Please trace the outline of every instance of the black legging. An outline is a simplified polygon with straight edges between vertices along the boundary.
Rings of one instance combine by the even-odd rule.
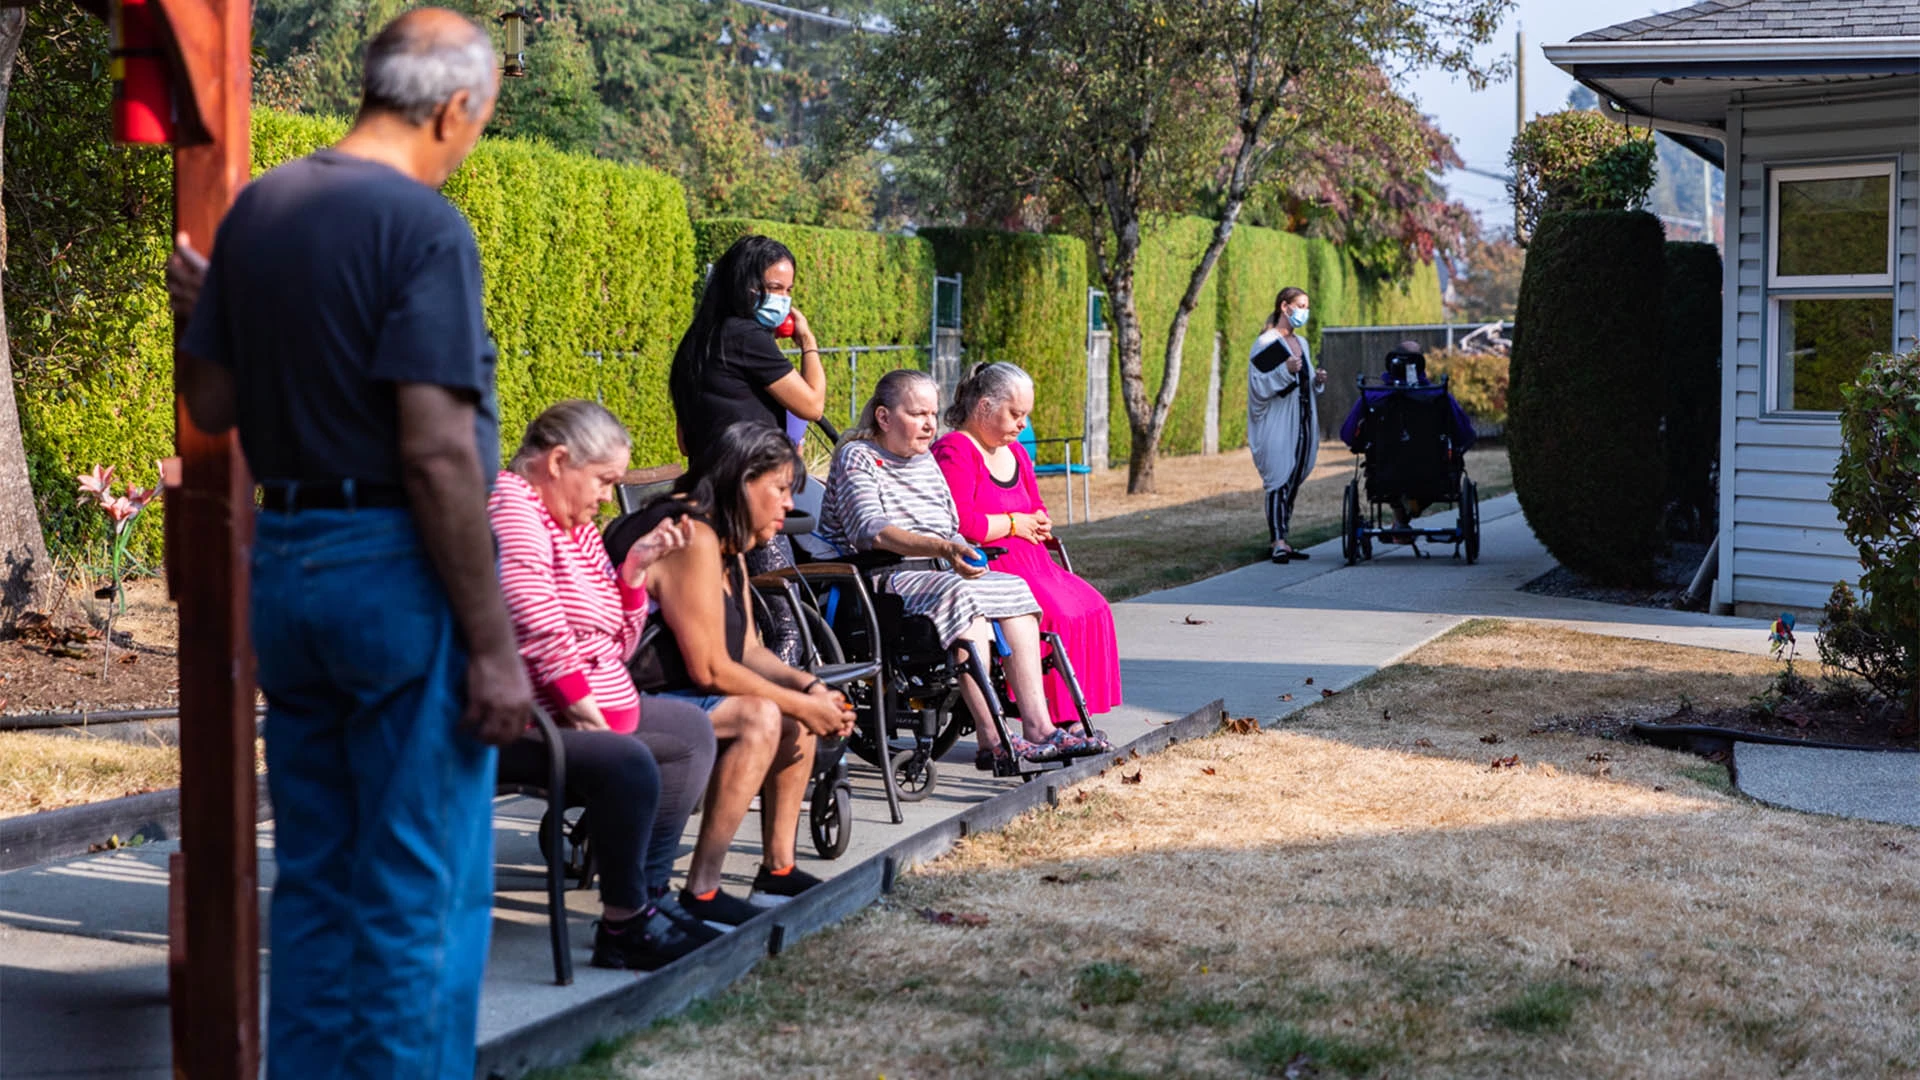
[[[567,805],[584,807],[600,873],[602,903],[608,906],[642,908],[649,894],[666,892],[686,824],[705,787],[716,753],[711,720],[695,704],[678,699],[643,695],[640,727],[633,735],[562,728],[559,732],[566,759]],[[547,777],[547,753],[540,735],[531,732],[499,752],[499,782],[542,785]]]
[[[634,737],[650,751],[658,766],[661,781],[657,812],[646,854],[644,881],[653,895],[666,893],[688,820],[704,792],[716,757],[716,742],[711,720],[697,704],[683,699],[643,694],[640,721]]]
[[[600,874],[603,905],[639,909],[646,903],[643,870],[649,861],[649,825],[657,829],[662,792],[662,772],[648,746],[629,735],[602,730],[562,729],[558,732],[565,753],[567,805],[584,807],[591,820],[590,828]],[[544,784],[547,778],[547,750],[543,739],[532,731],[500,751],[498,772],[501,783]]]

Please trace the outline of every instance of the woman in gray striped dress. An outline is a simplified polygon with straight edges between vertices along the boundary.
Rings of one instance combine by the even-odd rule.
[[[882,550],[909,557],[947,559],[952,571],[901,571],[887,577],[884,588],[903,599],[906,612],[931,618],[944,646],[958,650],[991,650],[994,636],[989,620],[998,622],[1012,654],[1004,662],[1012,692],[1021,704],[1022,734],[1013,736],[1011,752],[1033,762],[1105,751],[1096,741],[1055,726],[1048,713],[1042,678],[1038,603],[1022,578],[984,569],[978,552],[960,535],[957,511],[943,474],[929,451],[937,432],[938,387],[925,372],[898,369],[881,378],[856,427],[846,434],[830,468],[818,535],[843,553]],[[969,679],[961,687],[976,721],[979,744],[975,766],[990,770],[994,757],[1004,753],[989,722],[984,699]]]

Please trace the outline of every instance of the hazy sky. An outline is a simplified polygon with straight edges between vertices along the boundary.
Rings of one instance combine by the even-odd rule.
[[[1484,52],[1489,57],[1513,54],[1515,30],[1524,29],[1526,36],[1527,116],[1561,109],[1574,82],[1546,59],[1541,49],[1544,45],[1564,43],[1579,34],[1660,11],[1688,6],[1689,0],[1520,0],[1495,40]],[[1473,93],[1464,80],[1441,72],[1425,72],[1404,78],[1401,85],[1419,101],[1424,111],[1436,117],[1442,130],[1454,137],[1458,151],[1467,164],[1493,173],[1504,173],[1507,150],[1515,133],[1515,87],[1511,79]],[[1511,221],[1510,203],[1500,181],[1452,170],[1445,179],[1452,196],[1479,213],[1489,226]]]

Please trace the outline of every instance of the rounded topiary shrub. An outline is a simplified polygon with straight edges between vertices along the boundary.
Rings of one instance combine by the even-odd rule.
[[[1675,242],[1666,245],[1663,351],[1667,395],[1665,434],[1670,528],[1674,534],[1706,542],[1715,530],[1716,513],[1714,475],[1720,440],[1720,382],[1722,265],[1716,246],[1707,243]]]
[[[1841,416],[1842,445],[1831,493],[1848,539],[1859,551],[1862,568],[1858,600],[1844,582],[1837,585],[1826,609],[1826,624],[1818,643],[1825,664],[1860,676],[1878,692],[1894,700],[1905,700],[1908,730],[1920,725],[1920,350],[1874,357],[1843,396]]]
[[[1565,566],[1602,584],[1623,585],[1647,581],[1661,547],[1665,471],[1659,430],[1667,389],[1662,373],[1664,238],[1657,218],[1639,211],[1583,211],[1545,214],[1530,247],[1519,298],[1510,371],[1507,429],[1515,488],[1530,525],[1551,554]]]

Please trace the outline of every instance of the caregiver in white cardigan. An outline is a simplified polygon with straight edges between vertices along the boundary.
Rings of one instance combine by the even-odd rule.
[[[1248,440],[1263,483],[1273,562],[1281,563],[1310,557],[1292,548],[1286,538],[1295,501],[1300,488],[1315,467],[1318,449],[1317,396],[1325,390],[1326,372],[1314,369],[1305,339],[1298,334],[1311,317],[1308,293],[1295,286],[1281,290],[1265,329],[1252,345],[1248,373]]]

